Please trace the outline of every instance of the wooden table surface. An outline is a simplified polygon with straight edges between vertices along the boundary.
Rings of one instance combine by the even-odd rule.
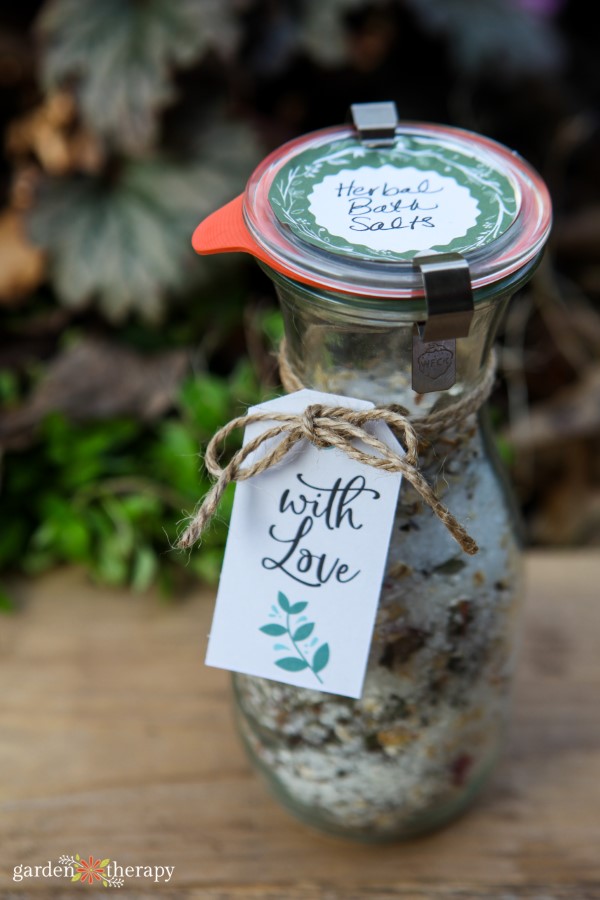
[[[94,587],[76,570],[64,570],[18,588],[23,610],[0,620],[0,898],[104,896],[111,890],[40,877],[13,882],[14,865],[44,865],[65,853],[114,859],[121,865],[176,866],[169,884],[142,877],[126,879],[119,896],[267,900],[348,900],[398,897],[407,900],[494,898],[501,900],[599,900],[600,888],[600,559],[596,552],[561,553],[528,556],[528,600],[513,722],[507,751],[490,785],[469,813],[441,832],[409,843],[375,847],[350,844],[314,833],[287,816],[249,768],[233,728],[227,673],[203,667],[202,656],[213,605],[213,593],[199,591],[176,604]]]

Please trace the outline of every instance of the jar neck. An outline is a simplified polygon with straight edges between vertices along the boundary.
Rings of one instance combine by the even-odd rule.
[[[400,305],[382,301],[380,310],[371,303],[366,310],[350,298],[334,297],[285,279],[276,279],[276,287],[284,318],[288,361],[292,371],[307,388],[369,400],[377,404],[400,404],[419,417],[436,407],[446,406],[470,392],[480,383],[499,322],[511,295],[507,292],[496,295],[489,301],[476,307],[468,337],[456,340],[456,382],[449,390],[420,394],[412,390],[412,353],[415,318],[404,314]]]

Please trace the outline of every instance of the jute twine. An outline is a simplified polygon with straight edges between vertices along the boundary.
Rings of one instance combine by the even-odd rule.
[[[197,542],[215,514],[223,494],[230,482],[247,480],[278,464],[299,441],[307,440],[319,448],[334,447],[345,453],[349,458],[387,472],[400,472],[439,518],[464,551],[470,555],[477,553],[479,547],[466,530],[439,500],[419,469],[418,453],[419,441],[451,427],[455,428],[483,404],[491,392],[495,376],[495,359],[492,353],[483,377],[477,386],[450,406],[422,417],[410,419],[406,410],[398,406],[383,406],[361,411],[352,410],[346,407],[312,404],[300,413],[258,412],[235,418],[217,431],[208,445],[204,461],[208,471],[216,480],[191,518],[178,542],[179,548],[188,548]],[[220,466],[221,446],[233,431],[256,422],[275,423],[235,452],[227,465]],[[406,454],[401,456],[368,431],[365,426],[375,422],[383,422],[390,427],[403,446]],[[304,387],[290,366],[283,343],[278,356],[283,387],[289,392],[300,390]],[[265,443],[276,437],[282,438],[260,458],[244,467],[244,462]],[[354,445],[358,440],[366,449]]]

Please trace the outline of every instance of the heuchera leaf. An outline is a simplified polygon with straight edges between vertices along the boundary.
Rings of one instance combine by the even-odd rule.
[[[281,591],[278,594],[278,602],[280,607],[284,612],[289,613],[291,610],[289,601],[285,595]]]
[[[286,628],[280,625],[276,624],[268,624],[258,629],[262,632],[270,636],[280,636],[287,633]]]
[[[300,641],[304,640],[310,636],[314,628],[314,623],[307,623],[300,626],[295,632],[293,636],[293,641]]]
[[[219,0],[101,0],[54,0],[46,4],[38,22],[42,46],[41,67],[44,86],[51,90],[74,80],[80,109],[85,123],[125,152],[136,154],[146,149],[155,141],[158,127],[158,114],[175,96],[173,68],[195,64],[211,46],[228,54],[237,42],[237,26],[233,4]]]
[[[297,602],[290,607],[289,612],[293,615],[298,614],[306,608],[308,604],[307,602]]]
[[[189,237],[204,212],[217,207],[239,187],[231,176],[219,176],[218,164],[208,160],[178,167],[156,157],[152,161],[127,162],[108,184],[99,177],[87,176],[47,179],[41,185],[35,205],[29,213],[27,223],[31,239],[48,252],[53,285],[62,303],[70,308],[81,308],[95,300],[107,318],[118,323],[133,309],[151,322],[159,319],[168,293],[180,293],[195,281],[199,282],[208,266],[192,252]]]
[[[314,654],[312,667],[314,672],[317,673],[326,667],[330,657],[329,645],[326,643],[320,646]]]
[[[308,668],[308,664],[306,661],[296,657],[286,657],[276,661],[277,666],[287,671],[293,672],[297,672],[302,670]]]

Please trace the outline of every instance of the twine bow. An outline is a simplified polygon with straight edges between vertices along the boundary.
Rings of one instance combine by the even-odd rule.
[[[299,441],[307,440],[319,448],[334,447],[344,452],[349,458],[387,472],[399,472],[407,479],[442,522],[465,552],[473,556],[478,550],[478,546],[463,527],[440,501],[418,468],[418,438],[414,427],[405,415],[389,407],[379,407],[358,411],[344,407],[316,404],[307,407],[302,413],[257,412],[234,419],[221,428],[209,442],[205,457],[205,465],[212,476],[217,479],[194,514],[178,542],[179,548],[188,548],[198,540],[216,512],[223,493],[230,482],[249,479],[278,464]],[[222,468],[219,462],[222,444],[233,431],[253,423],[266,421],[277,423],[259,434],[234,453],[228,464]],[[385,422],[399,438],[405,450],[405,455],[400,455],[367,430],[366,425],[375,422]],[[258,459],[244,467],[244,462],[265,443],[276,437],[282,438]],[[356,446],[357,440],[367,449]]]

